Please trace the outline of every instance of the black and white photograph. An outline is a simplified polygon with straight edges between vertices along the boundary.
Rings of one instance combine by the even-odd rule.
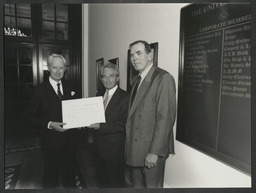
[[[86,191],[101,192],[198,192],[253,191],[255,184],[254,174],[255,150],[254,95],[255,70],[253,66],[255,59],[253,46],[255,25],[254,3],[250,1],[196,2],[139,2],[115,1],[106,3],[102,2],[72,2],[64,0],[56,2],[6,1],[2,4],[2,35],[1,94],[1,126],[0,131],[2,156],[1,161],[2,169],[0,188],[5,192],[11,192],[16,190],[41,192],[48,191],[59,192],[63,191],[74,192]]]

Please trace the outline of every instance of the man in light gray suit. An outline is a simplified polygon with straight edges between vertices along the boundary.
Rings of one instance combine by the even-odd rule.
[[[164,176],[165,162],[169,154],[174,154],[174,149],[173,126],[175,121],[176,111],[176,97],[175,82],[172,76],[167,72],[153,65],[153,58],[150,46],[146,41],[139,40],[130,44],[130,58],[134,68],[140,73],[132,89],[130,99],[128,117],[126,125],[126,163],[129,170],[126,177],[134,188],[163,188]]]

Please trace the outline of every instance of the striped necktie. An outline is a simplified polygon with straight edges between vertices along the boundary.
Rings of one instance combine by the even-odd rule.
[[[64,99],[63,98],[63,96],[60,89],[60,83],[57,83],[57,94],[60,100]]]
[[[103,100],[104,105],[104,109],[106,109],[108,102],[109,95],[109,91],[106,91],[106,93],[104,101]]]

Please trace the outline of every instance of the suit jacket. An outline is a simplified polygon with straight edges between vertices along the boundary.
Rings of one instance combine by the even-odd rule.
[[[133,166],[144,166],[144,159],[149,152],[164,158],[168,158],[169,153],[174,154],[174,148],[173,127],[176,115],[176,97],[175,82],[172,76],[167,72],[154,66],[150,70],[141,84],[134,99],[132,106],[129,108],[128,117],[126,125],[126,164]],[[134,86],[133,85],[132,91],[133,93]]]
[[[49,79],[46,80],[46,81],[40,84],[36,87],[35,86],[34,91],[29,105],[27,111],[26,115],[29,121],[33,123],[34,123],[37,128],[39,127],[41,134],[45,135],[48,130],[47,126],[50,120],[51,121],[62,122],[62,108],[61,101],[54,90],[49,81]],[[72,99],[74,98],[71,94],[72,91],[65,81],[62,80],[63,92],[63,100]],[[54,132],[54,129],[50,131]]]
[[[100,123],[100,128],[98,132],[98,148],[100,157],[104,158],[105,159],[114,159],[118,157],[123,157],[124,155],[124,149],[125,131],[125,127],[127,116],[128,106],[129,100],[129,96],[127,92],[123,90],[118,87],[108,104],[106,109],[105,112],[106,123]],[[98,95],[103,96],[105,92],[104,90],[103,92],[98,94]]]

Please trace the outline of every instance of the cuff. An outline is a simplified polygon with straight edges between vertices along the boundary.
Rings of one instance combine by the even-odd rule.
[[[51,126],[50,125],[51,121],[50,120],[47,126],[48,129],[53,129],[49,127]]]

